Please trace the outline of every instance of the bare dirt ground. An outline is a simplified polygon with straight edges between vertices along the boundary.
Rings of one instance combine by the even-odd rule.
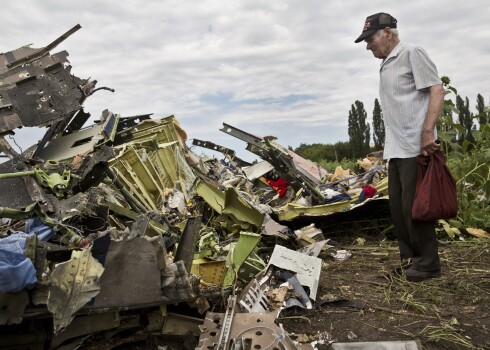
[[[403,277],[389,272],[399,264],[399,257],[396,242],[376,237],[367,237],[363,245],[358,245],[359,240],[337,242],[337,249],[346,249],[353,253],[352,257],[344,261],[324,260],[318,296],[321,305],[312,314],[286,317],[281,321],[288,332],[308,335],[310,339],[320,337],[327,341],[346,342],[355,342],[401,340],[419,340],[425,349],[490,349],[490,242],[481,240],[441,242],[440,253],[443,277],[422,282],[409,282]],[[328,345],[318,345],[320,349],[329,349]]]

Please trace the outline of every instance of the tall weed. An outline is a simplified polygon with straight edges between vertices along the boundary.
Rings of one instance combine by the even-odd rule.
[[[471,143],[467,140],[458,140],[458,135],[463,134],[462,126],[454,121],[452,117],[452,112],[457,112],[451,99],[447,99],[444,103],[444,112],[439,125],[439,138],[442,142],[442,148],[446,154],[448,166],[457,182],[458,200],[459,209],[458,220],[465,227],[474,227],[488,230],[490,226],[490,124],[479,125],[479,130],[471,130],[475,141]],[[449,78],[445,83],[447,94],[456,93],[456,89],[449,86]],[[477,120],[481,115],[476,115],[473,119]],[[483,113],[487,113],[490,109],[486,108]]]

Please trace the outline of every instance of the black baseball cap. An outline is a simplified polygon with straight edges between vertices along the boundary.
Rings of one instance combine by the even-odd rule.
[[[379,30],[387,27],[392,28],[397,28],[397,20],[389,14],[381,12],[367,17],[364,26],[363,30],[361,34],[355,41],[355,43],[359,43],[369,37],[375,33]]]

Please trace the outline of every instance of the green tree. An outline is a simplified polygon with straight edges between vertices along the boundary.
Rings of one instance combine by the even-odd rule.
[[[370,127],[369,123],[366,123],[367,114],[361,101],[357,100],[354,104],[351,105],[351,110],[349,111],[348,124],[348,129],[349,141],[351,148],[352,155],[350,156],[353,158],[359,158],[363,157],[368,153],[370,149],[369,145],[370,137]]]
[[[303,144],[302,142],[298,148],[293,151],[304,158],[305,158],[315,162],[319,162],[321,160],[326,158],[327,154],[327,149],[326,145],[322,144],[317,144],[319,143],[309,145],[307,144]]]
[[[378,99],[376,98],[374,103],[373,116],[373,138],[374,146],[376,150],[380,150],[383,148],[385,140],[385,130],[383,117],[381,108]]]
[[[348,142],[343,142],[339,141],[333,145],[335,156],[334,160],[339,161],[343,159],[350,159],[351,157],[351,152],[350,143]]]
[[[463,102],[463,100],[460,95],[457,95],[456,100],[456,106],[459,112],[458,115],[459,124],[464,128],[461,130],[459,140],[462,144],[465,140],[470,143],[474,143],[474,139],[472,134],[473,122],[473,115],[469,109],[469,100],[467,96]]]
[[[476,108],[478,112],[478,121],[480,126],[480,130],[482,130],[484,126],[488,123],[489,119],[489,114],[486,110],[486,109],[483,96],[479,93],[477,96],[477,103]]]
[[[364,133],[364,152],[359,156],[364,158],[365,154],[370,152],[370,124],[368,123],[367,122],[366,127]]]
[[[351,157],[351,153],[350,146],[348,142],[342,142],[340,141],[334,144],[305,144],[303,143],[294,150],[294,152],[303,157],[307,159],[311,160],[315,162],[325,161],[338,162],[343,159],[346,158],[346,159]]]

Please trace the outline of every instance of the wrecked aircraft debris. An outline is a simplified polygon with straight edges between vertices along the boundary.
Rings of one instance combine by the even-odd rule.
[[[289,350],[296,349],[305,350],[314,348],[311,345],[305,344],[298,344],[293,341],[281,326],[276,325],[274,321],[277,317],[280,311],[273,312],[255,313],[239,313],[235,311],[236,303],[236,298],[230,298],[225,313],[214,313],[208,312],[203,324],[200,328],[202,333],[196,350],[211,349],[230,349],[239,348],[260,349],[269,347]]]
[[[0,333],[0,344],[9,350],[21,346],[35,348],[54,348],[68,344],[80,346],[91,334],[133,329],[185,334],[187,329],[200,338],[198,348],[228,349],[233,346],[275,346],[291,349],[312,348],[292,341],[284,330],[273,323],[282,308],[296,307],[310,309],[314,306],[321,268],[320,254],[331,248],[325,239],[333,222],[341,222],[351,215],[373,213],[372,208],[386,201],[386,173],[380,161],[363,161],[364,174],[360,176],[339,171],[335,178],[322,168],[278,144],[274,137],[258,137],[226,124],[221,130],[248,143],[247,149],[262,159],[259,163],[251,164],[237,158],[234,151],[208,141],[194,140],[193,145],[223,152],[225,161],[200,157],[186,146],[187,135],[174,116],[153,119],[150,114],[126,117],[105,110],[94,124],[84,127],[90,116],[81,107],[85,99],[101,88],[94,88],[97,82],[72,76],[66,53],[49,54],[55,47],[81,27],[76,26],[48,46],[38,49],[24,47],[0,55],[0,150],[8,159],[0,168],[0,326],[7,331]],[[24,126],[49,127],[42,139],[26,151],[18,154],[5,137],[15,136],[15,129]],[[203,317],[198,319],[165,311],[167,306],[178,303],[193,306]],[[220,304],[228,306],[219,312]],[[367,184],[373,188],[363,192]]]
[[[236,128],[223,122],[223,129],[219,129],[226,133],[242,140],[248,143],[247,149],[272,164],[286,181],[296,192],[300,190],[305,191],[305,195],[309,198],[312,204],[319,204],[323,203],[325,199],[318,187],[318,178],[326,174],[322,173],[321,168],[317,166],[319,176],[313,176],[316,172],[302,166],[309,161],[302,159],[303,163],[294,159],[286,149],[275,142],[276,138],[271,136],[262,138],[250,134]],[[295,158],[302,158],[298,156]]]

